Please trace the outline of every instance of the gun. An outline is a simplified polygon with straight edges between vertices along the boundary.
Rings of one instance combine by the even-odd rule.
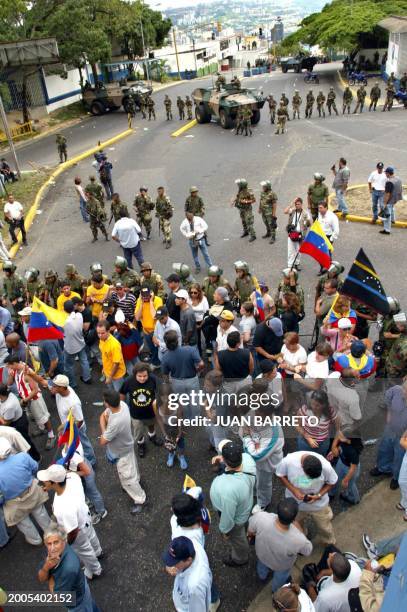
[[[109,227],[112,221],[114,216],[112,212],[108,225],[108,227]]]
[[[160,229],[160,219],[158,216],[158,236],[160,237],[161,234]]]

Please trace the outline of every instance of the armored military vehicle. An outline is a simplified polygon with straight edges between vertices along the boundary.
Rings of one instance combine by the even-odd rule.
[[[294,70],[294,72],[299,73],[304,69],[308,69],[311,73],[314,67],[318,63],[318,59],[315,57],[310,57],[300,53],[294,57],[289,57],[281,58],[280,62],[281,68],[283,73],[287,73],[288,70]]]
[[[210,123],[212,116],[217,118],[224,129],[231,129],[235,124],[238,110],[242,107],[250,106],[253,112],[252,119],[253,126],[258,123],[260,119],[260,111],[266,101],[262,94],[252,89],[243,88],[239,89],[231,84],[226,84],[219,91],[215,88],[198,88],[193,91],[192,98],[195,104],[195,116],[199,124]]]
[[[126,112],[128,112],[130,96],[134,101],[137,109],[140,107],[140,101],[142,96],[151,92],[151,88],[145,88],[145,91],[138,87],[124,86],[117,83],[108,84],[98,83],[94,88],[88,85],[83,88],[82,99],[85,108],[94,115],[100,115],[110,111],[117,111],[122,105]]]

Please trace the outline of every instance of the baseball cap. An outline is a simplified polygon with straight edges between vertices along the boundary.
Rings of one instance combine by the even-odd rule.
[[[163,317],[169,315],[168,310],[164,305],[156,310],[155,319],[159,319]]]
[[[0,459],[4,459],[11,453],[12,447],[8,439],[4,437],[0,437]]]
[[[234,320],[234,316],[232,312],[226,309],[224,309],[220,315],[220,318],[228,321],[232,321]]]
[[[276,336],[281,337],[283,334],[283,327],[281,321],[281,320],[276,317],[273,317],[267,321],[267,326],[273,331]]]
[[[344,318],[339,319],[338,324],[338,328],[341,329],[351,329],[352,325],[352,323],[349,318],[344,317]]]
[[[233,441],[229,441],[223,445],[221,449],[221,454],[228,466],[232,468],[236,468],[240,466],[242,462],[242,445]]]
[[[69,379],[67,376],[60,374],[59,374],[52,381],[55,386],[64,387],[68,387],[69,385]]]
[[[172,567],[176,565],[180,562],[186,560],[190,557],[195,557],[195,549],[193,544],[191,540],[183,535],[172,540],[169,549],[163,555],[163,560],[167,567]]]
[[[385,173],[394,174],[394,168],[390,166],[388,166],[387,168],[386,166]]]
[[[378,162],[376,166],[377,168],[382,169],[383,169],[384,165],[383,162]]]
[[[43,470],[38,470],[37,475],[38,480],[42,482],[49,481],[59,483],[63,482],[66,478],[67,472],[63,466],[59,464],[54,464]]]
[[[142,287],[140,292],[141,294],[142,295],[146,295],[144,296],[150,295],[150,289],[147,287]]]
[[[119,281],[115,283],[115,288],[123,288],[124,286],[122,282]]]
[[[188,300],[189,298],[188,292],[184,289],[180,289],[175,293],[175,297],[183,299]]]
[[[356,358],[360,358],[366,351],[366,347],[365,345],[362,341],[358,340],[354,341],[351,345],[351,355]]]
[[[32,308],[30,307],[26,307],[19,311],[18,310],[18,315],[21,316],[30,316],[32,313]]]
[[[178,274],[172,273],[166,279],[167,282],[180,282],[180,276]]]

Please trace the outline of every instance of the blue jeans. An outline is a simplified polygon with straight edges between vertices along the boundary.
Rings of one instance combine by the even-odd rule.
[[[79,429],[79,437],[82,444],[83,449],[86,460],[90,463],[92,467],[96,465],[96,457],[91,443],[87,435],[87,431],[86,424],[83,422],[81,427]]]
[[[394,204],[388,203],[385,209],[386,213],[390,213],[389,217],[383,219],[383,229],[386,231],[391,232],[391,229],[392,221],[394,221]]]
[[[154,332],[150,332],[152,333],[144,333],[143,336],[145,342],[151,354],[151,363],[156,366],[160,366],[160,362],[158,356],[158,347],[155,346],[152,341],[153,336]]]
[[[373,189],[371,193],[372,205],[373,218],[376,219],[378,218],[378,212],[383,208],[384,202],[384,191],[380,191],[375,189]]]
[[[398,481],[399,474],[405,451],[401,446],[399,442],[401,435],[396,435],[391,437],[382,437],[379,444],[377,456],[377,468],[382,472],[387,473],[391,473],[394,479]]]
[[[342,189],[337,189],[335,190],[336,194],[337,206],[338,210],[344,213],[348,212],[347,204],[345,199],[344,192]]]
[[[83,479],[85,493],[88,498],[93,504],[96,512],[101,514],[105,511],[105,507],[103,498],[97,487],[94,470],[88,461],[86,461],[91,470],[91,473]]]
[[[116,391],[119,392],[123,383],[125,379],[125,377],[120,377],[122,378],[114,379],[113,378],[111,385],[107,385],[107,387]]]
[[[100,610],[93,599],[88,583],[87,579],[85,577],[85,590],[83,598],[81,603],[72,608],[69,608],[69,612],[100,612]]]
[[[4,546],[8,543],[9,539],[7,528],[5,523],[4,514],[2,506],[0,506],[0,547]]]
[[[337,482],[334,486],[329,493],[329,497],[334,497],[337,493],[340,489],[343,496],[345,496],[350,502],[354,504],[359,503],[360,499],[360,495],[357,486],[357,481],[359,477],[360,471],[360,463],[357,467],[357,469],[354,475],[349,482],[348,487],[342,490],[340,488],[340,484],[349,471],[349,467],[344,464],[340,458],[339,458],[335,467],[335,470],[338,476]]]
[[[106,193],[106,196],[108,200],[112,199],[112,196],[114,192],[114,190],[111,177],[109,178],[103,182],[102,183]]]
[[[400,546],[402,540],[404,536],[407,532],[405,531],[397,535],[386,538],[377,542],[376,541],[376,545],[378,553],[378,557],[380,558],[392,553],[396,554]]]
[[[200,263],[198,257],[198,248],[200,249],[204,259],[208,267],[212,265],[212,261],[209,254],[207,247],[205,238],[202,238],[197,242],[198,246],[194,245],[194,242],[190,240],[189,243],[193,258],[196,269],[200,269]]]
[[[320,442],[318,447],[316,448],[311,447],[308,443],[302,436],[298,436],[297,441],[297,451],[311,451],[320,454],[325,457],[329,451],[330,445],[330,438],[328,438],[322,442]]]
[[[84,222],[89,222],[89,216],[87,211],[86,204],[85,200],[81,197],[80,198],[80,211]]]
[[[399,482],[401,498],[400,502],[402,506],[406,509],[407,514],[407,452],[405,452],[404,455],[399,474],[398,482]]]
[[[84,346],[78,353],[70,354],[64,351],[64,369],[66,376],[68,376],[70,382],[70,386],[74,389],[77,385],[77,382],[75,372],[75,357],[78,356],[81,368],[82,374],[82,378],[86,381],[91,380],[91,373],[88,359],[86,349]]]
[[[193,390],[199,392],[200,388],[198,376],[192,378],[180,379],[171,378],[172,392],[178,394],[185,393],[189,393]],[[190,419],[200,414],[200,406],[195,404],[193,405],[183,406],[183,415],[185,419]]]
[[[287,583],[289,577],[291,573],[291,570],[283,570],[281,571],[273,571],[273,576],[271,586],[273,592],[277,591],[280,587]],[[260,579],[264,581],[266,580],[270,571],[272,570],[268,567],[259,560],[257,560],[256,567],[257,574]]]
[[[122,247],[123,251],[123,254],[129,268],[132,268],[132,258],[134,257],[137,261],[140,266],[144,261],[143,255],[142,253],[141,242],[137,242],[139,243],[134,247],[130,248],[126,248]]]

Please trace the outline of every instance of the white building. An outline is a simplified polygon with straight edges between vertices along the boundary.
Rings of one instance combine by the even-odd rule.
[[[380,21],[378,25],[389,31],[388,55],[386,65],[386,72],[389,76],[393,71],[398,79],[407,71],[407,17],[397,16],[390,16]]]

